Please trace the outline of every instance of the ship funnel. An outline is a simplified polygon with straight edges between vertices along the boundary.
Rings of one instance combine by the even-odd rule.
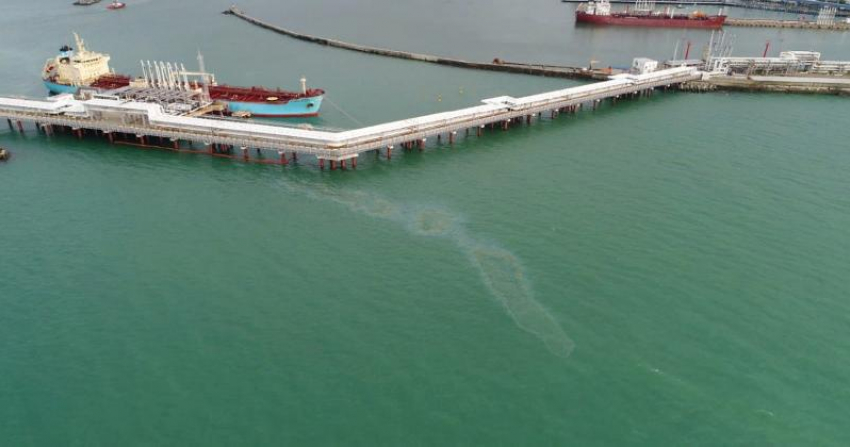
[[[300,79],[301,85],[302,94],[305,94],[306,96],[307,90],[307,82],[306,77],[301,76],[303,77]]]

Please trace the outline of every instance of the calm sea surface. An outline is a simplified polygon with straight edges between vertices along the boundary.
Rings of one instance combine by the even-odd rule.
[[[397,151],[391,161],[364,156],[356,172],[318,171],[312,158],[284,168],[113,146],[98,141],[15,133],[0,122],[0,144],[15,152],[11,162],[0,165],[0,446],[450,445],[845,446],[850,443],[850,197],[847,99],[827,96],[669,93],[598,110],[412,153]],[[316,126],[347,128],[475,104],[482,98],[543,92],[575,82],[462,70],[366,56],[290,40],[220,14],[230,0],[131,0],[124,11],[73,7],[68,0],[5,0],[0,18],[0,93],[43,97],[38,70],[77,30],[93,49],[109,53],[117,71],[136,73],[139,58],[191,63],[199,48],[220,81],[296,88],[301,75],[330,95]],[[696,56],[709,37],[704,31],[574,27],[573,6],[555,1],[243,0],[239,5],[249,13],[297,30],[360,43],[471,59],[624,66],[635,56],[670,58],[677,41],[692,40]],[[850,33],[732,28],[736,54],[760,54],[767,40],[778,50],[819,50],[825,58],[850,60]],[[733,10],[734,15],[760,16],[773,13]]]

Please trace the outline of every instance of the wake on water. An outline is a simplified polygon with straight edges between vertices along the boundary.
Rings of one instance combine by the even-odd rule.
[[[561,357],[569,357],[575,346],[573,340],[566,334],[552,315],[535,299],[519,259],[507,250],[481,241],[467,234],[461,218],[450,211],[438,208],[401,206],[383,198],[361,191],[338,191],[323,185],[303,185],[291,181],[284,183],[286,187],[313,198],[330,201],[346,207],[352,211],[376,218],[384,219],[398,223],[414,234],[426,237],[438,237],[450,240],[464,253],[479,272],[483,282],[491,293],[519,328],[539,338],[551,353]]]

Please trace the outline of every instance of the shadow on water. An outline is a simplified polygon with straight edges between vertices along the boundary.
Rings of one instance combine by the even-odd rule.
[[[321,184],[310,184],[292,180],[282,183],[286,188],[315,199],[332,202],[361,214],[398,223],[415,235],[450,240],[466,255],[472,265],[479,271],[482,281],[495,299],[502,306],[518,327],[540,339],[551,353],[566,358],[571,354],[575,346],[573,340],[566,334],[552,315],[534,298],[531,285],[526,277],[521,261],[508,250],[485,242],[467,233],[462,217],[450,210],[432,207],[403,205],[363,191],[345,191]]]

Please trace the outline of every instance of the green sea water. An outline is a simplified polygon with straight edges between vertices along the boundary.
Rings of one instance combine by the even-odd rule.
[[[841,446],[850,444],[850,336],[850,184],[846,98],[779,94],[692,94],[671,92],[513,129],[412,152],[395,151],[392,161],[366,154],[355,171],[320,171],[307,156],[285,168],[109,145],[100,141],[14,132],[0,122],[0,144],[15,152],[12,161],[0,165],[0,446],[458,445]],[[473,104],[486,97],[535,93],[575,84],[569,81],[461,70],[372,57],[292,41],[219,14],[231,2],[198,0],[136,0],[121,12],[72,7],[69,0],[8,0],[0,19],[0,93],[42,96],[39,67],[78,30],[92,49],[111,53],[116,70],[136,73],[139,58],[190,62],[199,48],[221,81],[295,88],[301,75],[330,93],[317,127],[348,128]],[[482,60],[494,58],[580,65],[592,58],[613,66],[628,65],[632,56],[669,57],[681,37],[702,46],[710,34],[698,31],[573,28],[573,6],[551,0],[402,3],[385,0],[327,0],[292,2],[246,0],[239,5],[251,14],[302,31],[367,44]],[[736,54],[759,54],[768,39],[776,50],[814,49],[833,59],[849,59],[848,34],[736,29]]]

